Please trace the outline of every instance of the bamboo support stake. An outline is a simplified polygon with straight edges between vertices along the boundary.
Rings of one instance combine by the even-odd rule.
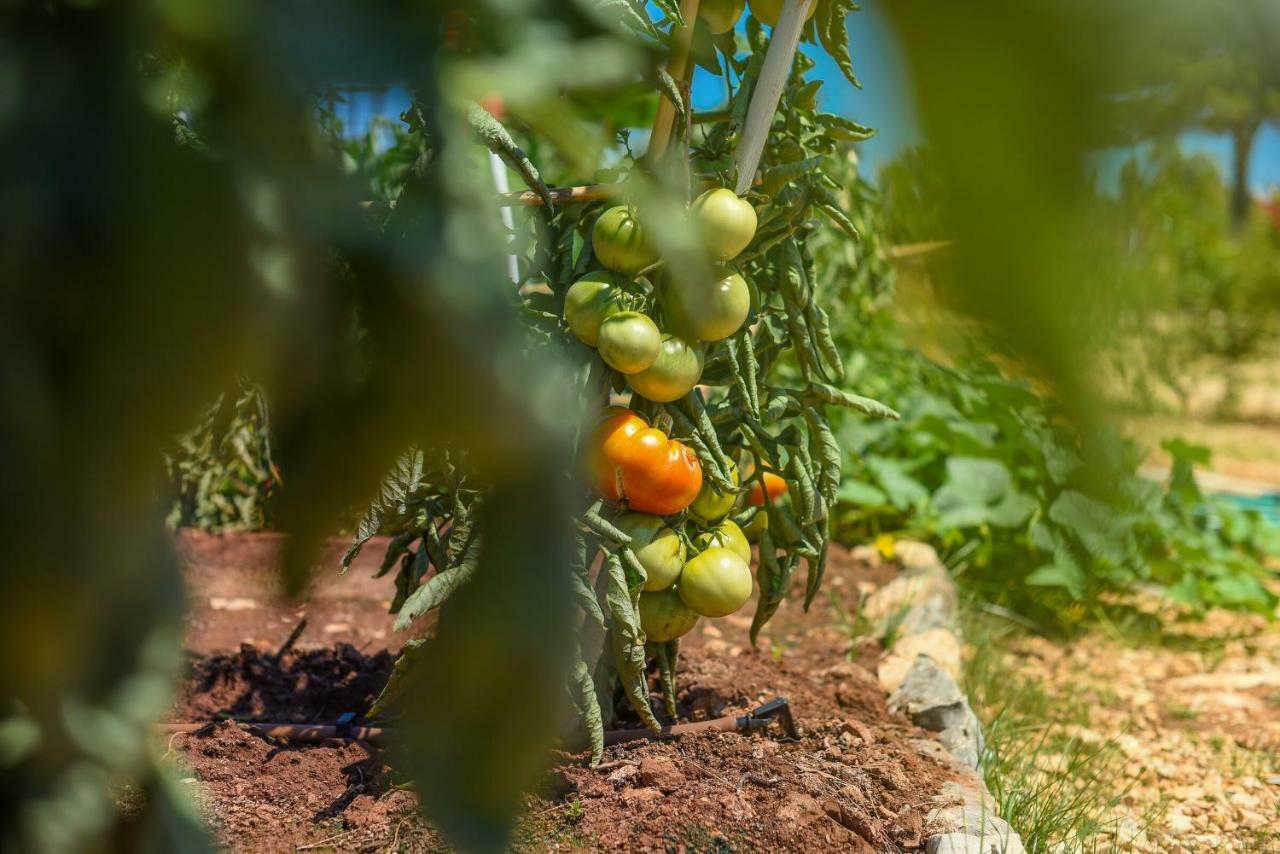
[[[749,107],[743,130],[734,156],[737,178],[736,191],[740,196],[751,186],[762,155],[779,101],[792,67],[802,31],[817,0],[786,0],[778,22],[774,28],[764,62]]]
[[[681,0],[680,11],[686,25],[673,33],[671,54],[668,61],[667,72],[683,92],[686,88],[685,83],[691,42],[701,0]],[[647,152],[645,156],[650,165],[654,163],[665,153],[674,125],[676,113],[675,106],[667,96],[661,94]]]

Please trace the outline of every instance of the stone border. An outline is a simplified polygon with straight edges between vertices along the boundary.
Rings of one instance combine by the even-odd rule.
[[[878,677],[889,696],[890,710],[906,714],[917,726],[937,734],[937,740],[919,740],[917,747],[955,768],[960,780],[945,785],[928,817],[931,824],[944,830],[926,839],[927,854],[1026,854],[1020,836],[996,812],[996,804],[979,773],[984,744],[979,722],[960,686],[962,659],[956,619],[958,596],[956,584],[932,547],[927,544],[905,540],[894,543],[894,562],[902,568],[899,575],[866,597],[860,612],[880,638],[893,633],[894,642],[878,669]],[[854,558],[875,564],[884,562],[875,546],[859,546],[852,551]]]

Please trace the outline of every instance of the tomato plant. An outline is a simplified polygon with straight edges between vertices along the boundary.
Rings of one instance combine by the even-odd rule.
[[[604,723],[614,720],[619,699],[649,728],[659,728],[646,678],[647,662],[657,660],[667,714],[676,715],[674,685],[679,639],[702,617],[719,618],[745,607],[759,587],[750,633],[753,641],[785,597],[797,568],[805,572],[805,607],[816,596],[824,574],[830,513],[840,481],[840,450],[828,421],[827,407],[845,407],[872,417],[896,417],[890,408],[845,390],[843,357],[832,340],[828,313],[815,297],[817,273],[809,241],[821,229],[835,227],[847,242],[857,235],[842,206],[836,167],[850,145],[873,132],[818,108],[820,82],[805,79],[814,62],[801,51],[777,80],[764,82],[768,11],[747,18],[743,34],[730,34],[743,3],[703,3],[716,62],[697,61],[721,76],[730,96],[723,117],[692,127],[677,36],[686,25],[673,2],[657,3],[663,16],[656,22],[641,13],[622,22],[641,39],[670,45],[673,74],[653,69],[658,107],[644,164],[629,154],[592,176],[608,182],[555,197],[528,153],[546,150],[535,129],[512,132],[478,107],[470,115],[481,140],[516,170],[543,204],[521,210],[517,221],[519,312],[533,340],[578,365],[578,391],[598,415],[580,428],[579,455],[592,494],[578,518],[579,548],[572,572],[577,604],[584,614],[571,690],[598,760]],[[403,519],[385,566],[400,562],[396,605],[401,629],[443,602],[473,575],[479,538],[470,509],[485,497],[471,487],[465,459],[424,454],[420,492],[390,487],[356,540],[384,526],[379,514]],[[799,36],[826,49],[851,79],[844,19],[854,7],[850,0],[820,0]],[[753,134],[764,153],[749,163],[744,138]],[[586,176],[564,164],[563,184],[580,183]],[[758,559],[746,540],[749,534],[759,540]]]

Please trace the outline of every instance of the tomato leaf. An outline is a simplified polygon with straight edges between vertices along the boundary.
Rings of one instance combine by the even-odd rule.
[[[587,733],[591,750],[590,764],[594,766],[599,764],[603,758],[604,742],[603,736],[604,730],[602,713],[590,671],[579,650],[577,654],[571,679],[572,691],[575,707],[584,723]]]
[[[852,409],[870,417],[900,420],[900,414],[891,408],[873,399],[847,392],[829,385],[815,382],[810,385],[807,391],[807,396],[816,401]]]
[[[384,479],[378,494],[365,513],[357,527],[352,543],[344,554],[342,560],[344,570],[349,567],[364,545],[384,528],[403,521],[411,503],[425,487],[424,477],[425,465],[423,452],[415,447],[411,447],[398,458],[392,470]]]
[[[823,7],[823,14],[818,25],[818,35],[824,49],[835,61],[847,80],[857,88],[862,88],[852,68],[848,33],[845,22],[846,15],[858,7],[850,0],[830,0]]]
[[[611,618],[611,635],[615,666],[631,705],[646,727],[657,733],[662,728],[652,713],[645,674],[645,638],[636,612],[621,560],[616,554],[608,553],[604,565],[608,580],[606,600]]]
[[[395,631],[406,631],[417,618],[441,605],[461,586],[473,577],[477,567],[480,539],[476,538],[472,542],[472,548],[464,553],[458,565],[438,572],[409,595],[399,611],[394,626]]]
[[[823,127],[826,133],[830,138],[844,141],[858,142],[867,140],[875,136],[877,129],[859,124],[842,116],[824,113],[818,113],[815,118],[819,125]]]

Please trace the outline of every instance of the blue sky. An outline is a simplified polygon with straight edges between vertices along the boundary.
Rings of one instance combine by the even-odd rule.
[[[879,129],[877,136],[859,146],[868,177],[905,145],[920,142],[920,133],[911,102],[908,71],[891,28],[881,11],[883,0],[864,0],[861,11],[851,15],[848,21],[854,68],[863,87],[860,91],[847,82],[833,61],[817,49],[805,47],[818,64],[811,73],[825,81],[820,97],[822,108]],[[1280,188],[1280,130],[1270,125],[1259,134],[1251,158],[1251,184],[1257,194]],[[362,98],[347,114],[351,130],[362,131],[372,111],[395,116],[404,108],[405,92],[392,92],[376,104]],[[1181,139],[1186,150],[1203,152],[1214,158],[1225,173],[1231,160],[1231,143],[1227,137],[1201,133],[1186,133]],[[697,69],[693,83],[694,109],[709,109],[721,105],[724,85],[710,73]]]
[[[864,0],[861,11],[849,16],[848,23],[854,68],[863,87],[860,91],[847,82],[833,61],[817,49],[808,51],[818,64],[812,73],[824,81],[820,102],[824,110],[843,115],[878,129],[878,136],[858,146],[870,176],[904,145],[919,142],[921,135],[911,103],[909,72],[890,25],[881,11],[884,0]],[[1280,129],[1267,125],[1256,139],[1250,165],[1251,184],[1256,194],[1280,189]],[[1185,150],[1202,152],[1214,158],[1225,173],[1229,168],[1232,155],[1232,144],[1227,136],[1188,132],[1180,139]],[[718,100],[719,86],[709,74],[700,71],[695,80],[694,101],[697,109],[713,106]]]

